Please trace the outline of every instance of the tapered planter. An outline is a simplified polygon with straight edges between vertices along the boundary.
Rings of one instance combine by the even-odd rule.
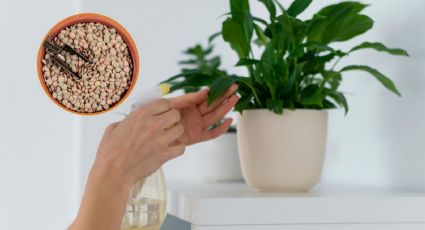
[[[323,166],[326,145],[328,112],[327,111],[298,109],[294,111],[285,110],[283,115],[278,115],[266,109],[257,109],[255,110],[245,110],[242,115],[239,113],[237,131],[238,145],[242,171],[245,181],[252,187],[258,191],[305,192],[315,186],[320,178]]]
[[[243,182],[243,179],[241,171],[240,164],[237,147],[237,141],[236,132],[228,132],[223,135],[211,141],[204,142],[197,145],[204,150],[196,154],[197,156],[196,164],[200,175],[203,180],[210,183],[225,182]]]

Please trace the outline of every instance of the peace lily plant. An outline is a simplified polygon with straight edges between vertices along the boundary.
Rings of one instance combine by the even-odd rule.
[[[343,108],[347,114],[349,108],[345,95],[339,88],[344,74],[350,71],[360,71],[367,72],[386,88],[397,96],[401,95],[394,83],[386,76],[376,69],[366,65],[357,65],[339,66],[340,60],[348,57],[352,53],[367,49],[371,49],[393,55],[408,56],[406,51],[396,48],[390,48],[379,42],[364,42],[348,50],[340,50],[333,47],[334,44],[344,42],[363,34],[373,28],[374,21],[362,12],[368,5],[353,1],[346,1],[325,7],[305,21],[297,17],[311,4],[313,0],[295,0],[287,8],[277,0],[258,0],[269,12],[268,18],[264,19],[251,14],[249,0],[230,0],[230,11],[222,25],[222,30],[213,37],[221,36],[236,53],[239,59],[235,66],[246,68],[248,76],[233,75],[219,69],[219,57],[204,63],[212,68],[195,68],[182,73],[173,79],[184,77],[183,85],[190,79],[190,84],[199,86],[210,85],[209,104],[217,99],[234,83],[239,84],[238,93],[241,97],[235,109],[240,112],[238,123],[238,145],[244,177],[248,184],[260,191],[307,191],[317,183],[321,173],[326,143],[327,121],[327,109]]]

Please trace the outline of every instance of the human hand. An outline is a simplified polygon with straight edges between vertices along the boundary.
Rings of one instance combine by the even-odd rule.
[[[238,87],[235,83],[228,90],[224,95],[209,106],[207,105],[208,92],[208,88],[195,93],[191,93],[170,99],[171,105],[181,113],[181,119],[180,123],[184,126],[184,132],[179,141],[187,145],[209,140],[217,137],[225,133],[233,122],[231,118],[224,120],[221,125],[209,131],[210,127],[222,119],[235,105],[238,102],[239,98],[235,93]]]
[[[184,132],[184,128],[180,123],[180,114],[178,110],[172,108],[172,102],[166,99],[161,99],[137,109],[130,113],[125,119],[120,122],[109,125],[106,129],[98,150],[95,166],[105,164],[110,170],[114,171],[120,179],[132,184],[139,179],[147,177],[159,168],[165,162],[180,155],[184,152],[185,144],[178,141]]]

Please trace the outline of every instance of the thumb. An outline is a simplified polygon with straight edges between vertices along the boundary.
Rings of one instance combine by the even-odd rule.
[[[208,94],[208,89],[204,89],[194,93],[190,93],[180,96],[172,98],[168,98],[171,103],[173,108],[175,109],[179,109],[187,107],[191,105],[197,105],[202,103],[207,100]]]

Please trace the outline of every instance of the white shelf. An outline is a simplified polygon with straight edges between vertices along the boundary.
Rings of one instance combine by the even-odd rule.
[[[168,212],[172,215],[188,222],[195,226],[233,226],[237,229],[243,229],[235,226],[262,226],[304,225],[351,224],[379,224],[383,226],[405,224],[411,224],[425,228],[425,193],[377,189],[360,189],[320,187],[309,193],[299,194],[269,193],[259,193],[254,191],[245,184],[207,184],[200,182],[181,182],[172,182],[168,184],[169,191]],[[211,228],[198,228],[202,230]]]

